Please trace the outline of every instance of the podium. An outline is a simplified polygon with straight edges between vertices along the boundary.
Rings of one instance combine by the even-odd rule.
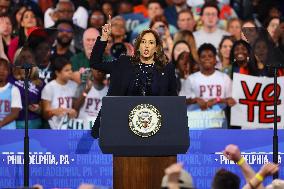
[[[99,145],[103,153],[109,154],[113,154],[113,184],[115,189],[126,189],[138,188],[149,189],[160,188],[162,178],[164,174],[164,169],[176,161],[176,155],[186,153],[189,146],[189,133],[187,117],[187,111],[185,101],[185,97],[169,96],[150,96],[144,97],[140,96],[134,97],[127,96],[121,97],[112,97],[108,96],[103,98],[101,113],[101,121]]]

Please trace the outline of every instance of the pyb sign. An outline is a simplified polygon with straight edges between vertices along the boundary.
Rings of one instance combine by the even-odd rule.
[[[233,80],[233,97],[237,103],[231,110],[231,125],[242,126],[245,128],[272,128],[274,120],[274,93],[273,78],[259,77],[249,76],[241,74],[234,73]],[[276,92],[277,96],[277,107],[278,111],[277,116],[278,128],[283,128],[284,124],[284,101],[283,103],[284,95],[284,77],[278,77],[278,83]]]

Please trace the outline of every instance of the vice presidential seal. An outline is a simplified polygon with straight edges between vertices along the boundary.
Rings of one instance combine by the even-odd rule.
[[[149,137],[155,134],[160,129],[161,125],[161,115],[157,108],[155,106],[148,104],[141,104],[137,106],[130,112],[129,117],[129,125],[131,130],[137,135],[141,137]]]

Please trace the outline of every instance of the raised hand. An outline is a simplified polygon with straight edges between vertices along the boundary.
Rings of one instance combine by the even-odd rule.
[[[102,27],[102,33],[101,40],[103,41],[107,41],[111,34],[111,16],[109,15],[108,23],[103,26]]]
[[[228,144],[230,145],[227,145],[224,151],[223,152],[223,153],[226,158],[235,162],[238,162],[241,158],[241,153],[238,147],[239,146],[237,146],[233,144]]]
[[[279,169],[279,165],[274,163],[266,163],[268,164],[264,164],[260,170],[259,173],[261,176],[266,177],[270,175],[272,175],[276,173]]]

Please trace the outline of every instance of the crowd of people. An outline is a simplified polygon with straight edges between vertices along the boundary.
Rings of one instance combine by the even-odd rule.
[[[29,100],[28,107],[28,118],[29,128],[38,129],[44,128],[59,129],[90,129],[95,121],[100,109],[103,97],[107,95],[109,84],[109,74],[101,71],[92,69],[90,65],[90,58],[97,37],[101,35],[101,29],[107,22],[111,23],[111,32],[102,60],[110,61],[118,59],[122,53],[134,57],[134,44],[135,40],[143,30],[150,28],[159,34],[167,59],[175,65],[176,71],[177,95],[186,96],[187,105],[197,104],[203,112],[218,104],[223,104],[227,107],[232,107],[237,103],[232,97],[232,81],[233,73],[238,73],[263,77],[273,77],[273,71],[266,66],[269,46],[263,42],[263,38],[257,35],[257,29],[263,27],[270,35],[269,39],[275,47],[283,51],[284,45],[284,25],[282,18],[281,1],[274,0],[269,2],[260,0],[245,1],[241,5],[238,1],[214,0],[173,0],[169,1],[147,0],[141,2],[115,1],[95,1],[57,0],[44,2],[31,0],[21,1],[6,0],[0,3],[0,117],[0,129],[19,129],[24,128],[24,111],[26,107],[24,95],[24,85],[25,71],[19,68],[28,61],[33,67],[28,74],[30,78],[28,92]],[[277,75],[282,76],[284,72],[280,68]],[[250,28],[249,32],[241,32],[245,28]]]

